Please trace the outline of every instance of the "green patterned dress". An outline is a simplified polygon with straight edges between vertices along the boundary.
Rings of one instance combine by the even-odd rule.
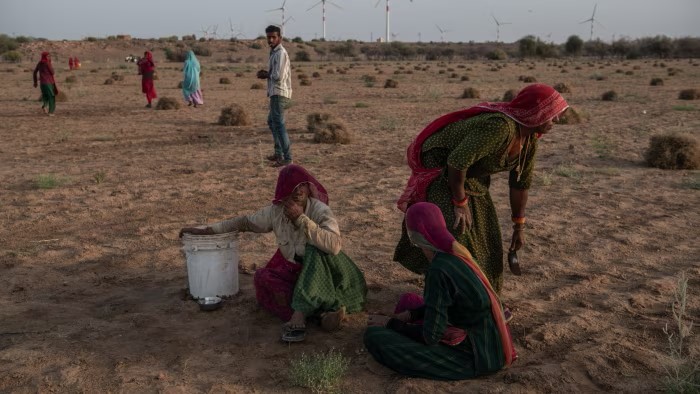
[[[489,193],[490,175],[509,170],[509,187],[519,189],[528,189],[532,181],[535,157],[537,148],[537,140],[533,135],[525,142],[521,154],[523,169],[519,181],[517,172],[518,156],[509,160],[507,149],[518,133],[517,123],[503,114],[497,113],[487,113],[453,123],[426,139],[422,148],[421,160],[426,168],[444,167],[443,173],[427,188],[427,201],[436,204],[444,215],[448,228],[458,241],[468,249],[491,283],[496,292],[500,292],[503,280],[503,251],[500,227],[494,204]],[[458,234],[458,230],[453,229],[455,218],[447,174],[447,165],[453,168],[467,171],[464,185],[466,193],[469,197],[469,207],[472,217],[472,227],[463,234]],[[415,273],[425,273],[429,263],[420,249],[411,244],[403,223],[401,238],[395,250],[393,259]]]

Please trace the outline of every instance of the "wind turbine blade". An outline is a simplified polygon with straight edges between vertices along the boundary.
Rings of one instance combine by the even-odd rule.
[[[580,24],[587,23],[592,21],[592,19],[589,19],[579,22]]]
[[[284,0],[281,7],[283,9],[285,5],[287,0]]]
[[[597,7],[597,2],[594,6],[593,14],[592,15],[591,19],[593,19],[595,15]]]
[[[340,6],[330,1],[327,1],[327,3],[332,5],[336,7],[337,8],[342,10],[343,8]]]
[[[274,9],[266,10],[266,12],[272,12],[280,10],[282,10],[282,8],[276,8]]]
[[[308,11],[314,8],[323,2],[323,0],[319,1],[307,9],[306,11]]]
[[[378,0],[376,4],[375,3],[375,8],[378,7],[378,6],[381,1],[382,0]]]
[[[605,26],[601,23],[596,20],[595,23],[596,23],[601,27],[607,30]]]

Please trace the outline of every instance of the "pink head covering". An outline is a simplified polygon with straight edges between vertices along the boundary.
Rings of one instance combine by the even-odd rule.
[[[280,171],[277,182],[273,204],[279,204],[286,198],[293,193],[296,188],[301,184],[308,183],[310,191],[310,196],[319,200],[326,204],[330,203],[328,197],[326,190],[321,183],[316,180],[308,171],[301,166],[293,164],[289,164]]]
[[[544,84],[533,84],[523,88],[512,101],[508,102],[486,103],[481,103],[476,107],[502,113],[507,116],[526,127],[530,128],[539,126],[554,118],[566,109],[568,105],[564,98],[553,88]]]
[[[42,52],[40,62],[49,64],[50,66],[51,62],[50,57],[50,53],[48,52]]]
[[[446,223],[442,213],[436,205],[426,202],[419,202],[410,206],[406,212],[406,225],[411,242],[420,247],[449,254],[453,254],[452,250],[455,239],[452,234],[448,231]]]

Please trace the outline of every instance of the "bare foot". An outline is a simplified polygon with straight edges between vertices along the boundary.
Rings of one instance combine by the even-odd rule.
[[[293,329],[298,328],[305,328],[305,317],[303,313],[299,311],[295,311],[292,316],[291,319],[284,325],[286,326]]]
[[[339,330],[341,328],[341,324],[345,317],[345,307],[342,307],[335,311],[326,312],[321,315],[321,326],[324,331],[331,332]]]

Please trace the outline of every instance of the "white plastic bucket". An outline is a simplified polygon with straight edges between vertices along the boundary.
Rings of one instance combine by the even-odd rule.
[[[228,233],[212,235],[194,235],[185,233],[182,238],[183,248],[186,259],[190,294],[196,299],[215,296],[222,297],[238,294],[239,288],[238,268],[239,258],[237,244],[234,237],[234,233]]]

